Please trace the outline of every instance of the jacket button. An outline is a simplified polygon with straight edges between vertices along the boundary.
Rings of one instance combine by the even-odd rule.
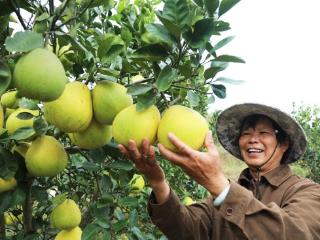
[[[233,209],[231,208],[227,208],[226,210],[226,214],[227,216],[231,216],[233,212]]]

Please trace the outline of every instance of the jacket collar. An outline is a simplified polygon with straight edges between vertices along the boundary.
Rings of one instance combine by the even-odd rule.
[[[281,164],[281,165],[277,167],[261,177],[261,179],[263,179],[267,181],[270,185],[277,187],[279,186],[286,180],[291,176],[293,175],[293,174],[290,168],[287,164]],[[249,183],[252,179],[252,177],[250,173],[249,168],[245,168],[240,175],[239,180],[238,180],[241,185],[245,185]]]

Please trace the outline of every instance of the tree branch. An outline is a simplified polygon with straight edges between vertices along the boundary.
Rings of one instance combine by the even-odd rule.
[[[20,13],[20,9],[17,6],[15,1],[14,0],[10,0],[8,1],[11,7],[17,16],[19,20],[19,21],[24,29],[25,30],[29,29],[28,28],[25,23],[23,18],[22,17]]]
[[[23,206],[23,220],[25,233],[28,234],[33,233],[34,231],[32,223],[32,202],[31,189],[34,178],[27,177],[26,182],[26,198],[25,202]]]
[[[1,213],[0,216],[0,239],[1,239],[5,240],[6,238],[5,224],[4,213]]]

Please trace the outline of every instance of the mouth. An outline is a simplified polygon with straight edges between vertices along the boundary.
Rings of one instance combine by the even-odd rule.
[[[257,148],[248,148],[247,151],[247,153],[252,154],[259,154],[263,152],[264,152],[264,150]]]

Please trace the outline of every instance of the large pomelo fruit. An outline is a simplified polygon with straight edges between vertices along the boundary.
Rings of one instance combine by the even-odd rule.
[[[76,81],[67,84],[63,93],[57,100],[49,102],[44,102],[44,114],[47,121],[66,133],[82,131],[86,129],[89,125],[92,119],[93,112],[92,107],[92,103],[90,91],[88,87],[83,83]]]
[[[71,199],[66,199],[66,200],[55,208],[53,210],[50,216],[51,225],[56,228],[61,229],[71,229],[78,226],[80,224],[81,220],[81,213],[78,205]]]
[[[102,124],[106,124],[111,125],[116,115],[123,109],[133,104],[132,97],[127,93],[127,89],[122,85],[114,82],[108,81],[99,81],[92,91],[93,107],[94,115],[96,120]]]
[[[55,238],[55,240],[81,240],[82,231],[80,227],[76,227],[69,230],[63,230],[59,232]]]
[[[31,146],[29,147],[25,156],[26,166],[29,173],[34,176],[55,176],[61,172],[66,168],[68,161],[68,156],[63,146],[60,142],[53,137],[49,136],[40,136],[32,142]]]
[[[174,134],[181,140],[193,149],[198,150],[203,146],[204,140],[209,129],[208,124],[205,118],[201,114],[194,110],[190,108],[184,106],[178,105],[173,105],[164,112],[159,124],[157,136],[159,142],[167,148],[175,152],[178,152],[178,150],[171,142],[168,138],[168,133],[170,132]]]
[[[67,82],[67,78],[63,66],[58,58],[55,54],[48,50],[44,48],[37,48],[28,53],[20,58],[17,63],[14,69],[13,78],[13,84],[17,89],[20,95],[28,98],[37,99],[43,101],[52,101],[58,98],[62,94],[64,89]]]
[[[70,138],[72,143],[80,147],[80,148],[89,149],[93,149],[101,147],[108,143],[111,140],[112,136],[112,126],[110,125],[104,125],[99,123],[93,118],[88,128],[83,131],[79,132],[71,133],[68,134]]]
[[[23,108],[19,108],[10,114],[6,121],[6,126],[4,127],[8,130],[8,134],[10,135],[14,133],[17,129],[24,127],[33,127],[33,125],[34,117],[38,116],[39,115],[39,111],[37,110],[32,110]],[[24,119],[17,118],[20,113],[28,113],[34,116],[30,118]]]
[[[115,118],[112,125],[112,130],[114,138],[117,142],[127,146],[130,139],[134,140],[138,146],[140,146],[144,138],[149,140],[150,144],[154,143],[156,139],[157,130],[160,119],[160,113],[156,106],[152,106],[145,110],[140,112],[136,111],[136,105],[131,105],[120,112]]]

